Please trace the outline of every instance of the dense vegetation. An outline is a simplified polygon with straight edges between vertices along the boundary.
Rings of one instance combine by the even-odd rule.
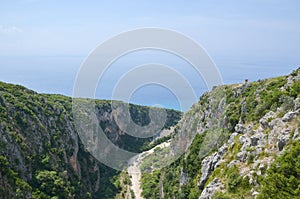
[[[201,177],[201,163],[204,157],[201,151],[206,148],[206,143],[202,140],[209,135],[216,134],[219,130],[221,137],[220,141],[212,147],[205,156],[209,155],[216,151],[223,143],[227,142],[229,135],[236,131],[236,124],[242,124],[251,126],[255,131],[260,125],[260,119],[268,113],[272,111],[276,113],[276,117],[281,118],[288,112],[293,110],[296,98],[300,98],[300,81],[295,81],[287,80],[295,77],[299,77],[300,69],[294,71],[291,75],[263,80],[257,82],[234,85],[224,86],[226,104],[223,113],[217,115],[219,119],[226,118],[221,128],[216,128],[210,125],[215,122],[206,117],[199,117],[196,113],[205,113],[214,114],[213,108],[207,106],[214,100],[210,93],[202,95],[199,103],[192,107],[190,111],[185,113],[182,120],[187,120],[186,124],[182,121],[175,127],[183,131],[198,131],[200,125],[208,126],[208,129],[206,129],[196,136],[187,152],[171,165],[159,170],[149,173],[142,174],[142,187],[143,191],[142,195],[146,198],[157,198],[162,195],[166,198],[183,198],[198,199],[204,188],[216,178],[220,180],[224,186],[223,191],[215,194],[213,198],[217,199],[242,198],[253,198],[253,188],[260,192],[258,198],[300,198],[299,175],[300,146],[299,141],[286,143],[290,146],[282,156],[277,157],[275,161],[269,169],[262,167],[259,175],[254,173],[251,181],[248,176],[242,177],[240,173],[242,168],[236,165],[228,167],[228,164],[237,159],[237,155],[241,150],[242,145],[239,140],[241,136],[242,132],[234,139],[234,144],[228,148],[226,155],[218,168],[215,168],[203,187],[199,187],[199,180]],[[250,154],[246,159],[246,162],[241,164],[251,167],[256,160],[268,157],[276,157],[278,154],[263,152],[258,156],[253,155],[256,148],[252,145],[243,150]],[[299,120],[294,120],[291,129],[300,128]],[[263,131],[267,137],[271,129],[267,129]],[[253,180],[259,184],[255,186],[250,184]],[[265,148],[272,148],[273,146],[267,144]],[[267,122],[277,119],[271,117]]]
[[[186,152],[170,165],[162,169],[153,171],[154,166],[162,161],[164,153],[170,152],[170,148],[157,148],[151,156],[147,157],[141,166],[143,173],[141,181],[142,194],[144,198],[176,198],[198,199],[201,193],[214,179],[218,179],[223,185],[222,191],[218,191],[212,198],[218,199],[237,198],[252,198],[253,190],[258,191],[258,198],[300,198],[300,146],[299,141],[288,141],[284,154],[274,153],[276,143],[266,144],[259,155],[254,156],[255,146],[249,146],[244,149],[246,154],[251,154],[239,165],[227,166],[237,159],[242,147],[240,140],[244,130],[236,130],[237,124],[249,125],[253,132],[261,127],[261,135],[269,138],[271,131],[270,127],[263,129],[260,122],[261,118],[272,111],[274,115],[267,119],[267,123],[284,116],[288,112],[293,110],[296,98],[300,98],[300,81],[291,81],[287,78],[299,77],[300,68],[289,76],[269,79],[251,83],[218,87],[227,94],[223,96],[215,90],[204,94],[199,101],[184,115],[182,120],[177,124],[182,114],[172,110],[167,110],[168,118],[164,128],[174,126],[174,132],[168,136],[153,141],[153,138],[139,139],[122,132],[111,118],[111,101],[96,100],[96,107],[99,116],[108,115],[99,119],[99,125],[106,130],[108,138],[121,148],[135,152],[139,152],[150,149],[161,143],[173,139],[176,134],[195,135],[192,143]],[[73,122],[71,98],[59,95],[39,94],[24,87],[0,82],[0,198],[40,198],[44,199],[75,198],[124,198],[129,191],[130,178],[126,172],[118,172],[100,163],[85,149],[77,135]],[[199,181],[202,175],[202,162],[204,158],[218,152],[219,148],[226,142],[231,134],[236,131],[240,131],[228,149],[220,165],[212,170],[204,185],[199,186]],[[248,176],[241,176],[242,169],[240,165],[249,166],[267,157],[275,159],[269,169],[262,167],[259,175],[253,174],[251,181]],[[143,126],[150,122],[149,113],[149,107],[130,105],[130,114],[135,122]],[[294,133],[296,129],[300,129],[299,120],[294,119],[289,123],[285,123],[289,131]],[[251,184],[254,180],[256,185]]]
[[[272,164],[270,168],[267,172],[267,177],[261,180],[262,187],[262,191],[258,198],[261,199],[273,198],[276,199],[287,198],[285,199],[294,198],[300,198],[300,142],[294,142],[290,147],[283,155],[278,157]]]
[[[114,198],[121,190],[119,179],[120,173],[100,163],[87,152],[78,137],[73,124],[72,105],[72,99],[61,95],[57,95],[39,94],[22,86],[9,84],[0,82],[0,188],[0,198],[58,198]],[[125,149],[138,152],[148,148],[148,144],[153,140],[152,138],[144,139],[137,139],[126,134],[122,134],[118,135],[118,128],[114,121],[108,117],[99,121],[101,128],[116,130],[108,136],[118,146]],[[134,121],[141,125],[145,125],[150,122],[148,114],[150,108],[130,104],[130,113]],[[96,100],[96,108],[100,115],[111,114],[111,105],[110,101],[100,100]],[[165,129],[177,123],[181,116],[180,112],[171,110],[167,110],[168,117],[165,125]]]

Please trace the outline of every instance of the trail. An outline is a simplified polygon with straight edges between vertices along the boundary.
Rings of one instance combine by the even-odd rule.
[[[128,172],[131,177],[131,187],[130,187],[133,191],[136,199],[143,199],[142,195],[141,197],[142,190],[140,186],[141,184],[141,173],[140,166],[142,162],[145,157],[152,154],[157,147],[164,148],[169,146],[170,144],[169,142],[165,142],[161,144],[160,144],[153,148],[149,150],[139,154],[135,156],[129,160],[129,166],[127,169]]]

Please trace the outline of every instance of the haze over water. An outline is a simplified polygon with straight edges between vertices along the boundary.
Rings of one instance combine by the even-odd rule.
[[[23,85],[40,93],[54,93],[72,96],[73,86],[78,71],[85,58],[82,56],[10,56],[4,57],[3,55],[0,59],[1,70],[0,77],[0,81],[8,82]],[[190,82],[196,93],[198,98],[204,92],[208,90],[201,76],[196,73],[189,64],[178,57],[167,53],[157,52],[136,52],[121,58],[111,65],[108,71],[101,79],[96,94],[96,98],[101,99],[111,99],[112,91],[114,87],[122,75],[132,68],[142,64],[153,63],[158,63],[167,65],[177,70]],[[290,72],[298,67],[297,60],[276,60],[276,57],[272,60],[267,60],[262,58],[255,60],[251,60],[235,57],[217,57],[213,60],[218,68],[223,79],[224,84],[241,83],[246,79],[250,81],[255,81],[266,78],[289,74]],[[157,85],[149,85],[140,88],[133,93],[130,102],[143,105],[155,105],[159,104],[164,107],[175,109],[181,109],[175,95],[171,91]],[[173,83],[176,84],[176,78]]]

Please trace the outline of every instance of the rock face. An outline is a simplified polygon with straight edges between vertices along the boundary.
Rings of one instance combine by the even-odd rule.
[[[214,169],[218,167],[220,165],[220,161],[221,161],[224,155],[227,150],[227,145],[223,145],[219,150],[212,155],[205,158],[204,159],[201,164],[202,166],[201,172],[202,174],[199,183],[199,188],[202,189],[204,188],[204,184],[205,184],[208,178]]]
[[[298,114],[299,116],[299,110],[295,111],[293,111],[286,113],[282,119],[283,122],[288,122],[295,118]]]
[[[259,120],[261,127],[265,129],[270,127],[269,124],[269,120],[270,120],[275,117],[276,117],[275,113],[272,111],[269,112],[263,117]]]
[[[223,189],[224,189],[224,185],[222,183],[219,179],[215,178],[212,182],[208,184],[204,190],[202,192],[200,197],[198,198],[201,199],[209,199],[217,192]]]
[[[188,182],[188,178],[187,173],[182,170],[181,173],[180,177],[179,182],[181,186],[184,185],[186,185]]]
[[[111,183],[111,178],[117,178],[118,173],[102,164],[91,155],[82,144],[75,129],[72,111],[72,98],[56,95],[49,95],[39,94],[20,86],[2,83],[0,83],[0,187],[4,187],[4,190],[0,188],[0,198],[6,199],[7,198],[41,198],[59,196],[59,198],[113,198],[118,192],[117,187]],[[109,139],[121,148],[129,148],[137,151],[152,138],[138,140],[124,133],[117,125],[109,101],[96,101],[96,113],[98,121]],[[146,124],[149,120],[147,107],[131,105],[130,110],[134,121],[140,125]],[[181,116],[180,112],[167,110],[167,119],[165,127],[169,127],[177,123]],[[16,196],[16,193],[23,196]]]
[[[175,198],[179,195],[183,198],[211,198],[217,192],[225,193],[224,198],[239,198],[229,189],[235,189],[240,186],[249,186],[247,192],[243,197],[248,198],[254,198],[261,193],[261,185],[258,180],[265,179],[267,171],[276,157],[281,155],[296,141],[300,139],[299,131],[300,117],[300,83],[300,68],[290,75],[286,76],[263,80],[257,82],[216,87],[213,91],[204,94],[195,105],[188,112],[184,114],[182,119],[175,127],[175,133],[182,134],[181,138],[188,137],[194,133],[198,135],[204,135],[203,142],[198,140],[188,148],[181,161],[169,167],[172,173],[167,172],[163,173],[161,181],[171,181],[172,188],[165,189],[164,195],[168,198]],[[185,173],[188,177],[179,173],[184,168],[192,173]],[[216,142],[207,144],[205,140],[208,137]],[[223,90],[226,94],[225,96],[216,91]],[[189,159],[190,157],[194,158],[197,164],[192,164],[193,160]],[[199,189],[199,193],[194,191],[196,185]],[[213,140],[214,135],[220,139]],[[184,141],[182,145],[188,145]],[[188,191],[186,187],[192,187]],[[176,178],[173,182],[171,177]]]
[[[200,100],[187,112],[183,116],[179,123],[180,113],[169,110],[167,123],[164,127],[171,127],[168,135],[179,135],[178,146],[170,144],[170,153],[179,148],[186,150],[180,158],[160,173],[156,173],[155,180],[149,180],[151,187],[161,187],[150,191],[158,191],[158,195],[168,198],[212,198],[216,192],[231,194],[230,189],[234,189],[241,185],[250,188],[246,194],[253,197],[259,194],[261,186],[258,179],[264,179],[268,169],[276,156],[280,156],[294,140],[299,140],[300,106],[299,91],[300,69],[291,75],[252,83],[216,87],[213,91],[203,94]],[[118,173],[106,167],[96,160],[85,148],[78,137],[71,112],[72,106],[71,99],[63,96],[38,94],[23,87],[0,83],[0,198],[50,198],[56,196],[60,198],[114,198],[119,189]],[[118,111],[112,111],[110,101],[96,101],[96,112],[97,120],[109,139],[119,147],[126,150],[139,152],[145,144],[153,138],[140,139],[130,136],[120,129],[115,120]],[[133,105],[130,111],[135,122],[143,126],[150,122],[147,108]]]

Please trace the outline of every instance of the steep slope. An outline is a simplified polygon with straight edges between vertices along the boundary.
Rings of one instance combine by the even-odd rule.
[[[273,78],[251,83],[223,86],[216,88],[211,92],[203,94],[198,103],[193,106],[190,111],[184,114],[182,120],[176,125],[174,134],[181,134],[180,138],[193,135],[195,136],[192,143],[184,154],[172,164],[162,169],[142,174],[143,198],[269,198],[300,198],[300,145],[299,137],[300,125],[300,68],[287,76]]]
[[[21,86],[3,83],[0,83],[0,198],[6,199],[17,198],[109,198],[114,198],[121,190],[119,177],[120,173],[103,165],[87,152],[81,142],[77,134],[74,124],[72,113],[72,99],[61,95],[53,95],[39,94]],[[142,139],[138,139],[128,135],[119,129],[112,114],[110,101],[96,100],[96,109],[100,126],[104,129],[109,139],[121,148],[135,152],[143,151],[148,145],[152,138]],[[130,105],[130,112],[135,122],[141,125],[146,125],[149,121],[149,108],[135,105]],[[168,117],[165,127],[167,128],[177,123],[181,116],[179,112],[171,110],[167,110]]]

